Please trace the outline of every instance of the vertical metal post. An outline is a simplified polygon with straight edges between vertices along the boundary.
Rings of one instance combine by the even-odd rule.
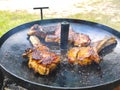
[[[62,22],[61,25],[61,33],[60,46],[61,49],[67,49],[68,48],[68,44],[69,30],[69,23],[67,22]]]
[[[42,11],[44,10],[40,9],[41,15],[41,20],[43,20],[43,12]]]
[[[48,9],[50,7],[36,7],[32,9],[40,9],[40,15],[42,21],[43,19],[43,9]]]

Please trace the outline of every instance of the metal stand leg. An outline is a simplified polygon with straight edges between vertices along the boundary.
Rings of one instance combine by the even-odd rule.
[[[48,9],[50,7],[36,7],[32,9],[40,9],[40,14],[41,16],[40,15],[42,21],[43,19],[43,9]]]

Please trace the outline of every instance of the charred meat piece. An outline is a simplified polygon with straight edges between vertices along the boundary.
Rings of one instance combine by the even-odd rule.
[[[29,54],[27,55],[29,59],[28,63],[28,67],[33,69],[33,70],[41,75],[47,75],[51,72],[56,68],[60,61],[60,57],[54,53],[49,51],[43,50],[40,49],[43,47],[39,47],[37,48],[31,49],[30,48],[28,52],[25,52]]]
[[[74,33],[73,36],[73,40],[74,46],[88,46],[89,45],[91,41],[88,35],[87,35],[80,33]]]
[[[98,53],[103,49],[104,49],[104,48],[116,43],[117,41],[116,42],[115,38],[111,37],[109,38],[105,38],[102,40],[98,41],[94,43],[93,42],[91,46],[83,47],[75,47],[71,48],[68,52],[68,62],[73,64],[77,64],[76,63],[82,66],[89,65],[94,62],[98,64],[100,63],[101,59]]]
[[[30,28],[30,29],[27,34],[30,35],[28,36],[34,35],[44,38],[45,38],[47,34],[54,34],[54,29],[52,29],[56,27],[49,26],[49,30],[47,27],[43,27],[37,24],[36,24],[34,25]]]
[[[30,36],[29,39],[33,46],[36,47],[42,47],[38,49],[45,50],[49,50],[49,48],[40,42],[39,38],[36,36]]]
[[[58,35],[47,35],[45,39],[46,42],[60,42],[60,39]]]
[[[55,69],[60,62],[60,56],[55,53],[50,51],[49,48],[44,45],[40,43],[41,42],[37,40],[40,40],[35,36],[30,36],[30,40],[34,47],[35,48],[30,48],[25,51],[25,53],[23,53],[23,57],[28,57],[29,59],[28,63],[28,67],[33,69],[33,70],[41,75],[47,75]]]
[[[30,28],[30,29],[27,34],[29,35],[33,35],[40,36],[44,38],[46,37],[46,32],[44,32],[43,28],[41,28],[43,27],[37,24],[36,24],[34,25]]]
[[[68,38],[69,43],[72,43],[76,46],[85,46],[89,45],[91,41],[88,35],[81,33],[76,33],[70,25],[69,29],[69,33]],[[61,28],[61,24],[59,24],[55,27],[57,27],[55,31],[54,35],[46,35],[45,41],[48,42],[56,42],[60,43],[60,36]]]
[[[57,27],[55,30],[54,34],[48,35],[46,35],[45,41],[48,42],[55,42],[60,43],[60,38],[61,28],[61,24],[59,24],[55,27]],[[69,29],[69,38],[68,39],[69,43],[72,43],[73,41],[73,35],[74,33],[71,26]]]
[[[79,51],[78,52],[77,58],[76,58],[79,65],[90,65],[93,61],[97,63],[99,63],[101,59],[97,52],[96,48],[88,46],[89,47],[81,47]]]
[[[75,47],[71,48],[68,52],[68,62],[74,64],[78,64],[82,66],[89,65],[94,61],[94,62],[99,63],[100,62],[100,58],[95,48],[90,46],[86,47]]]
[[[61,29],[61,25],[59,22],[57,25],[53,27],[54,26],[47,26],[49,27],[45,30],[44,28],[46,27],[43,27],[37,24],[33,25],[28,32],[28,35],[31,35],[29,36],[33,35],[38,36],[46,39],[44,40],[47,42],[55,42],[60,43],[60,37]],[[81,33],[76,33],[70,25],[69,29],[69,33],[68,37],[69,35],[68,39],[69,43],[72,43],[76,46],[85,46],[89,45],[91,41],[88,35]]]
[[[71,48],[68,52],[68,59],[69,63],[76,64],[77,64],[76,58],[79,50],[81,49],[78,47],[75,47]]]

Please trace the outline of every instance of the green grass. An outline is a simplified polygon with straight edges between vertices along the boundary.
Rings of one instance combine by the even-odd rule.
[[[75,4],[75,7],[79,8],[83,10],[85,10],[85,11],[80,13],[74,14],[68,17],[83,19],[83,20],[87,20],[100,23],[103,24],[104,24],[117,30],[120,31],[120,0],[88,0],[85,2]]]
[[[39,19],[39,15],[31,14],[25,11],[17,11],[13,12],[7,11],[0,11],[0,36],[1,36],[6,32],[11,29],[21,24],[35,20],[38,20]]]
[[[9,30],[15,27],[24,23],[36,20],[39,20],[40,19],[39,15],[33,14],[31,14],[25,11],[17,11],[13,12],[7,11],[0,11],[0,37]],[[91,21],[103,24],[113,28],[119,31],[120,31],[120,13],[116,12],[116,13],[112,15],[106,14],[101,14],[100,12],[96,12],[95,11],[91,12],[79,13],[67,16],[67,18],[70,18],[79,19]],[[56,18],[55,16],[53,16],[55,17],[51,16],[52,18]],[[46,19],[48,18],[46,17],[45,17]]]
[[[79,19],[86,20],[94,22],[100,23],[104,25],[108,26],[119,31],[120,31],[120,16],[116,14],[115,16],[100,14],[101,13],[88,12],[89,13],[84,13],[80,14],[82,13],[74,14],[67,17],[70,18],[75,18]]]

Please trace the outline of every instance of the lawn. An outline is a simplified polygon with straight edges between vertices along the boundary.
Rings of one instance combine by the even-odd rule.
[[[37,14],[31,14],[26,11],[16,11],[12,12],[8,11],[0,11],[0,37],[6,32],[11,29],[15,27],[24,23],[40,19],[39,15]],[[120,31],[120,12],[119,14],[116,10],[116,12],[111,14],[107,13],[103,14],[105,13],[101,13],[96,11],[87,12],[87,10],[85,13],[69,14],[69,16],[64,17],[67,18],[71,18],[80,19],[87,20],[100,23],[106,25],[115,29],[119,31]],[[76,7],[80,8],[82,6],[77,5]],[[56,18],[55,16],[53,16],[55,17],[51,16],[52,18]],[[47,17],[43,17],[46,18],[47,20]]]
[[[101,23],[102,24],[110,27],[117,30],[118,31],[120,31],[120,16],[118,15],[113,16],[115,17],[108,15],[101,14],[99,13],[90,12],[88,13],[81,13],[83,14],[80,13],[69,16],[67,17],[70,18],[76,18],[84,20],[86,20],[94,22]]]
[[[76,14],[70,15],[70,17],[75,18],[84,19],[82,20],[87,20],[100,23],[106,25],[115,29],[119,31],[120,31],[120,0],[86,0],[83,2],[75,4],[75,7],[79,8],[79,11],[83,11],[81,12]]]
[[[31,14],[25,11],[17,11],[13,12],[7,11],[0,11],[0,36],[1,36],[6,32],[11,29],[21,24],[35,20],[38,20],[39,18],[39,16],[35,14]]]

